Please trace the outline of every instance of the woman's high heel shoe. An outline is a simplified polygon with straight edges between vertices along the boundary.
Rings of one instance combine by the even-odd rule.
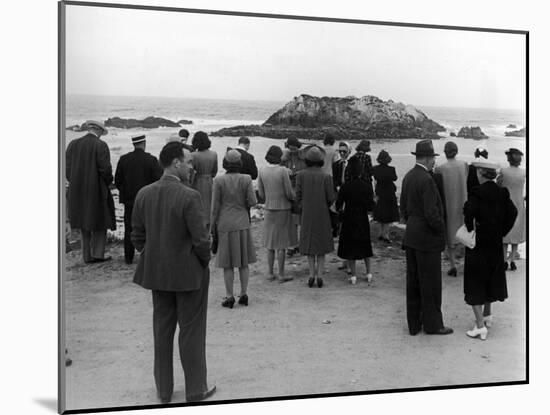
[[[493,320],[492,315],[487,315],[489,316],[484,316],[483,319],[484,323],[487,328],[490,328],[492,326],[493,322]]]
[[[310,277],[308,280],[308,285],[311,289],[312,288],[315,282],[315,278],[314,277]]]
[[[511,261],[510,264],[510,269],[511,271],[515,271],[517,268],[517,267],[514,261]]]
[[[248,306],[248,298],[247,294],[243,294],[242,296],[239,296],[238,304],[246,306]]]
[[[475,325],[473,329],[466,332],[467,335],[472,338],[478,337],[478,335],[481,340],[486,340],[488,332],[487,327],[486,327],[479,328]]]
[[[317,277],[317,284],[318,288],[322,288],[323,284],[323,279],[319,277]]]
[[[235,299],[232,295],[231,297],[224,297],[224,298],[221,304],[224,307],[230,308],[232,309],[235,303]]]

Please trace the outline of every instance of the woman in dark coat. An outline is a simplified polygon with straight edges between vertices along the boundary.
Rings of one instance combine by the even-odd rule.
[[[472,249],[466,248],[464,279],[465,302],[472,306],[476,321],[476,324],[472,330],[467,331],[467,335],[471,337],[479,337],[485,341],[488,330],[492,323],[491,303],[495,301],[504,301],[507,297],[507,291],[502,246],[502,239],[511,229],[517,215],[517,210],[510,198],[509,190],[499,187],[494,181],[497,176],[497,165],[487,161],[478,161],[471,164],[476,168],[480,185],[471,189],[464,207],[465,224],[468,231],[476,230],[476,246]]]
[[[338,250],[338,256],[348,261],[348,266],[351,271],[351,275],[349,281],[353,284],[357,282],[356,273],[356,260],[365,260],[367,282],[371,283],[372,277],[370,259],[373,255],[370,237],[370,227],[368,215],[368,211],[372,209],[372,190],[368,183],[361,176],[362,165],[358,159],[353,158],[349,160],[348,169],[350,176],[350,180],[344,183],[340,189],[336,205],[336,210],[341,211],[342,222]]]
[[[306,152],[305,159],[307,168],[298,172],[296,178],[296,200],[302,209],[299,245],[300,253],[308,256],[309,273],[308,286],[312,287],[316,281],[319,288],[323,287],[323,281],[325,254],[332,252],[334,247],[329,209],[335,198],[331,175],[324,173],[321,169],[324,163],[325,150],[313,144]]]
[[[397,175],[394,167],[389,165],[392,159],[386,151],[382,149],[377,158],[378,165],[373,168],[373,176],[376,182],[375,189],[375,200],[376,202],[373,214],[374,220],[380,223],[380,233],[378,239],[388,242],[391,242],[389,238],[389,227],[390,223],[400,221],[396,195],[396,187],[394,183],[397,179]]]

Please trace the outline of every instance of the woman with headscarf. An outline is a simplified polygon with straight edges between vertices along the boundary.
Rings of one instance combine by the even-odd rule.
[[[500,187],[495,183],[498,165],[486,160],[473,162],[480,185],[472,188],[464,207],[464,222],[468,231],[475,231],[475,245],[473,249],[466,248],[464,275],[464,286],[465,302],[472,306],[476,322],[474,327],[465,333],[470,337],[478,337],[485,341],[489,328],[493,322],[491,310],[491,303],[497,301],[504,301],[507,297],[507,289],[504,265],[502,259],[502,239],[512,227],[517,214],[517,210],[512,202],[508,189]]]
[[[375,205],[373,213],[373,219],[380,223],[380,233],[377,239],[387,242],[392,242],[389,238],[389,227],[390,223],[400,221],[396,195],[396,187],[394,182],[398,179],[394,166],[388,166],[392,159],[387,151],[381,150],[377,158],[378,165],[373,168],[373,176],[375,180]]]
[[[519,167],[521,165],[523,153],[519,150],[515,148],[511,148],[505,152],[509,163],[509,167],[501,169],[501,176],[498,183],[509,190],[511,198],[518,212],[516,220],[512,229],[503,237],[504,263],[505,269],[508,269],[508,261],[510,261],[509,268],[514,272],[517,268],[515,262],[518,248],[518,244],[525,242],[526,238],[526,214],[524,193],[524,189],[526,178],[526,174],[525,170]],[[508,257],[508,245],[511,244],[511,251]]]
[[[358,159],[361,164],[361,173],[360,177],[369,185],[371,189],[371,194],[374,198],[374,193],[372,190],[372,186],[373,170],[372,161],[370,155],[368,154],[371,150],[370,141],[363,138],[356,147],[356,153],[350,158],[350,162],[353,159]],[[350,177],[349,173],[345,173],[345,181],[349,181]],[[373,201],[369,202],[370,207],[374,207]]]
[[[192,141],[192,145],[196,150],[193,154],[193,165],[195,172],[192,187],[198,191],[201,195],[202,202],[206,213],[208,228],[210,225],[211,204],[212,194],[213,179],[216,175],[218,170],[218,162],[217,153],[209,149],[211,146],[211,142],[206,133],[202,131],[199,131],[194,134]]]
[[[296,176],[298,172],[306,168],[305,161],[301,150],[302,144],[296,137],[289,137],[285,143],[285,149],[281,158],[281,164],[290,170],[290,177],[293,190],[296,191]],[[294,231],[298,236],[298,229],[300,222],[300,214],[295,210],[292,214],[294,227]],[[287,250],[287,254],[290,256],[297,254],[299,250],[297,246],[292,246]]]
[[[234,269],[238,267],[241,287],[238,303],[247,306],[248,302],[247,290],[249,278],[249,264],[256,262],[255,248],[250,230],[250,221],[248,213],[248,209],[258,203],[252,185],[252,180],[249,175],[239,173],[242,166],[240,153],[236,150],[229,150],[224,157],[223,164],[226,174],[216,177],[213,184],[212,209],[211,221],[212,227],[212,232],[217,234],[218,242],[216,261],[216,266],[223,269],[226,294],[221,306],[232,308],[235,302],[233,293]]]
[[[258,193],[260,198],[265,200],[265,208],[263,238],[263,243],[268,251],[268,279],[271,281],[275,280],[274,269],[275,254],[277,253],[279,277],[279,282],[286,282],[294,278],[285,276],[285,250],[289,247],[297,245],[297,233],[293,222],[291,210],[291,203],[296,197],[290,181],[290,170],[281,165],[282,149],[277,146],[270,146],[265,158],[269,165],[260,169],[258,177]]]
[[[342,212],[342,225],[340,235],[338,250],[338,256],[348,261],[348,265],[350,269],[351,273],[349,280],[351,284],[357,283],[356,270],[356,260],[364,260],[366,267],[366,279],[369,284],[372,278],[370,258],[373,254],[370,237],[370,227],[368,215],[368,211],[373,208],[369,205],[373,199],[371,187],[368,184],[361,176],[362,165],[357,158],[352,158],[348,165],[349,175],[350,179],[344,183],[340,189],[336,203],[337,210]]]
[[[325,254],[332,252],[334,248],[329,210],[330,205],[334,202],[335,197],[333,188],[332,177],[320,170],[324,163],[325,154],[323,149],[313,144],[305,153],[305,161],[307,168],[298,172],[296,179],[296,198],[302,209],[301,218],[301,229],[299,241],[300,253],[308,256],[309,273],[308,286],[312,288],[315,282],[320,289],[323,285]]]

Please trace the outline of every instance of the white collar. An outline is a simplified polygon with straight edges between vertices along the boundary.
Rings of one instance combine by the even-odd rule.
[[[178,181],[182,181],[181,180],[178,176],[170,174],[165,173],[165,174],[162,175],[166,177],[171,177],[177,179]]]
[[[424,169],[429,172],[428,168],[422,164],[418,163],[415,164],[418,166],[420,166]]]
[[[236,147],[236,149],[240,149],[246,152],[247,152],[246,148],[242,147],[244,146],[239,145]]]

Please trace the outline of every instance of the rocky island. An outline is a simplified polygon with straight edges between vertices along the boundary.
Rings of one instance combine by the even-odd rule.
[[[226,128],[211,133],[212,136],[259,136],[285,139],[291,137],[307,139],[323,139],[326,133],[331,133],[338,139],[348,139],[353,140],[366,138],[370,139],[385,138],[395,139],[406,138],[429,138],[436,139],[440,138],[438,132],[445,131],[444,127],[429,118],[421,111],[412,106],[390,100],[384,101],[374,96],[365,96],[358,98],[353,96],[343,97],[318,97],[302,94],[289,102],[273,114],[261,125],[251,125]]]
[[[481,129],[480,127],[471,127],[467,126],[461,128],[457,135],[459,137],[475,139],[482,139],[489,138]]]
[[[180,125],[173,121],[159,117],[149,116],[142,120],[132,119],[125,119],[118,117],[109,118],[105,122],[105,127],[110,127],[127,129],[132,128],[142,128],[151,129],[161,127],[179,127]]]
[[[526,136],[526,132],[525,128],[520,128],[522,129],[506,132],[505,131],[505,136],[520,137],[524,137]]]

